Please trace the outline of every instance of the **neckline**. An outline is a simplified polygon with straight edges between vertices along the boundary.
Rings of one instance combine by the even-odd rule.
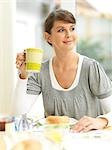
[[[60,86],[56,78],[53,70],[52,63],[53,58],[52,56],[49,62],[49,67],[50,77],[52,85],[52,87],[58,90],[63,91],[67,91],[71,90],[76,87],[79,82],[80,74],[83,60],[83,56],[81,55],[79,55],[78,69],[77,70],[76,77],[71,86],[70,87],[66,89]]]

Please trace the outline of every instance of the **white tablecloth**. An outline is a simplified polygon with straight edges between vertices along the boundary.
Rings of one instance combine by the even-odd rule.
[[[11,150],[11,149],[14,145],[20,141],[27,139],[36,139],[41,142],[41,143],[43,146],[43,150],[85,150],[83,149],[90,150],[108,150],[112,150],[112,131],[100,130],[102,131],[96,130],[98,131],[93,131],[86,133],[75,133],[67,132],[64,135],[62,142],[59,144],[56,143],[51,140],[50,140],[45,136],[44,132],[37,131],[19,132],[15,132],[9,133],[1,132],[0,134],[4,139],[7,145],[7,150]]]

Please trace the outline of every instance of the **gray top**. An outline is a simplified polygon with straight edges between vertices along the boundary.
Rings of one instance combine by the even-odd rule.
[[[32,73],[30,77],[28,78],[27,87],[27,93],[30,94],[39,95],[42,91],[43,98],[43,102],[45,110],[45,116],[52,115],[66,115],[73,118],[78,119],[79,119],[85,115],[93,117],[96,117],[103,114],[103,110],[100,104],[100,100],[98,99],[102,99],[108,97],[112,94],[112,83],[105,73],[103,68],[101,66],[97,61],[84,56],[84,57],[80,74],[79,82],[77,86],[71,90],[69,91],[61,91],[53,88],[51,82],[49,71],[49,61],[46,62],[42,64],[41,71],[40,73]]]

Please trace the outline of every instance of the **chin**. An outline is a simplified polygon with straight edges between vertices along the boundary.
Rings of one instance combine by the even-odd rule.
[[[72,50],[76,47],[74,43],[67,45],[65,45],[65,48],[68,49]]]
[[[74,51],[75,49],[75,47],[71,46],[64,48],[69,51]]]

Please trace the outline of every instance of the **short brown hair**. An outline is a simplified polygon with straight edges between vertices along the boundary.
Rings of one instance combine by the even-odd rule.
[[[61,9],[57,9],[57,10],[51,12],[46,19],[44,25],[44,31],[50,34],[51,32],[51,30],[53,26],[55,21],[64,21],[64,22],[76,24],[76,20],[72,13],[66,10]]]

